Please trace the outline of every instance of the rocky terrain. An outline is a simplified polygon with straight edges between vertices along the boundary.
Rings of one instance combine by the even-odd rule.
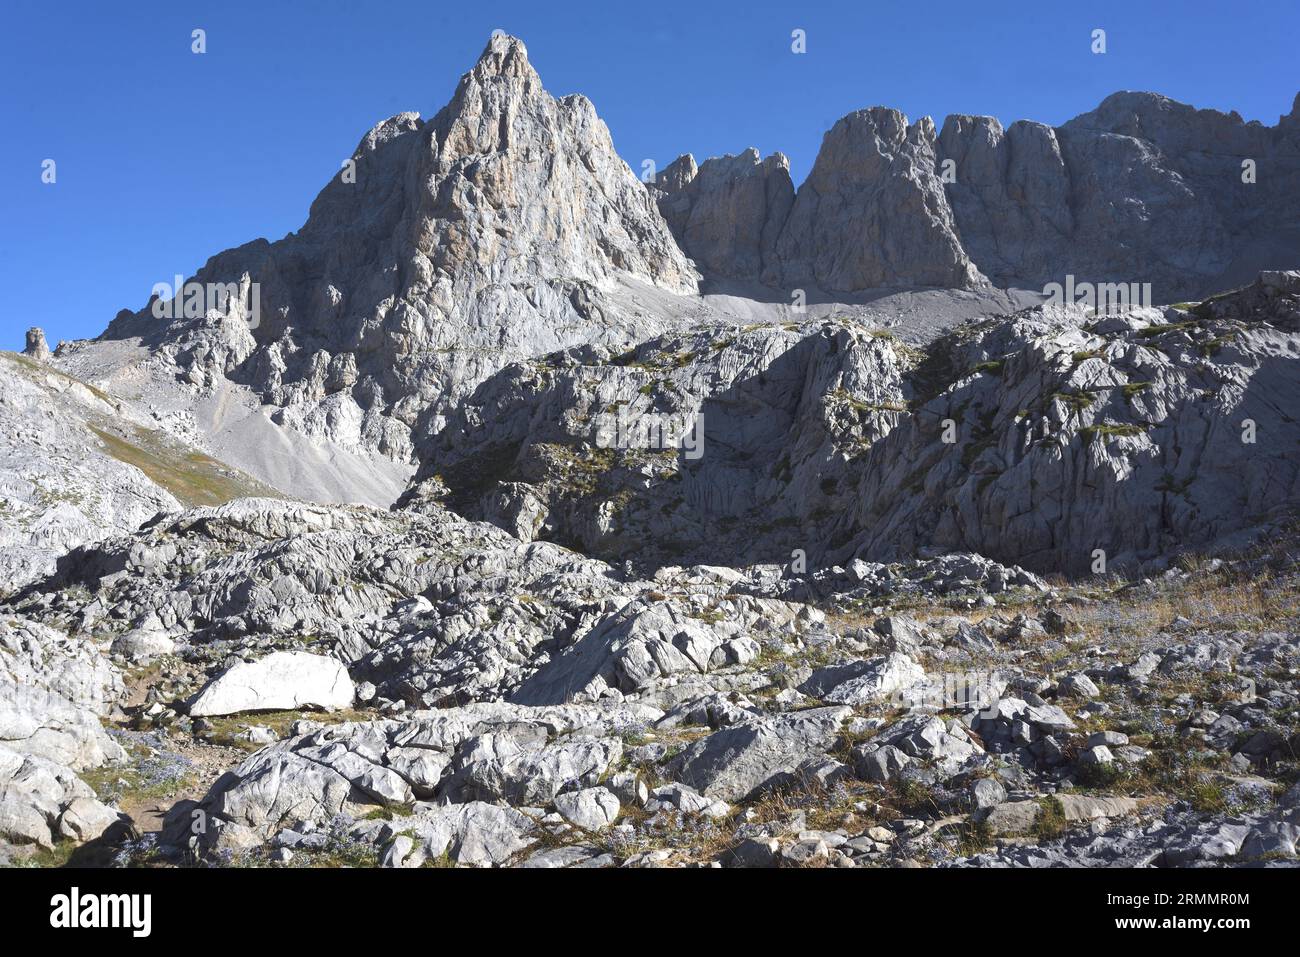
[[[133,530],[159,513],[179,511],[186,505],[220,502],[246,495],[279,493],[246,475],[221,463],[177,438],[171,430],[129,404],[50,366],[48,348],[39,330],[35,330],[27,354],[0,353],[0,594],[53,571],[56,558],[74,546]]]
[[[163,517],[134,534],[74,550],[55,575],[8,603],[5,664],[17,697],[6,694],[4,747],[23,768],[5,788],[3,826],[10,855],[89,853],[97,847],[119,863],[169,863],[598,866],[1161,864],[1292,861],[1299,829],[1300,653],[1296,621],[1298,569],[1292,545],[1179,564],[1155,578],[1054,582],[971,555],[841,569],[794,580],[778,565],[664,567],[641,579],[546,542],[528,542],[429,505],[420,514],[248,499]],[[122,807],[136,811],[134,830],[117,816]]]
[[[941,127],[878,107],[846,116],[827,135],[812,175],[796,191],[783,157],[680,158],[645,185],[624,164],[588,100],[547,94],[518,40],[498,35],[434,119],[403,113],[374,127],[294,235],[217,254],[194,279],[261,293],[256,317],[238,295],[186,319],[123,311],[99,340],[49,346],[34,329],[25,353],[0,359],[0,862],[129,866],[926,867],[1295,865],[1300,826],[1300,276],[1294,200],[1300,153],[1295,111],[1271,129],[1143,94],[1119,94],[1062,128],[952,116]],[[1043,301],[1033,288],[1065,277],[1150,282],[1170,303],[1105,310]],[[1258,156],[1268,178],[1225,188],[1243,156]]]
[[[1196,305],[1138,310],[1099,319],[1078,306],[1041,306],[954,329],[918,347],[891,332],[843,317],[774,326],[714,327],[652,339],[619,356],[593,346],[509,367],[480,386],[434,438],[404,504],[437,499],[525,538],[544,537],[614,561],[786,562],[796,548],[818,563],[893,560],[920,553],[971,551],[1041,571],[1075,574],[1090,569],[1100,549],[1114,568],[1160,572],[1184,548],[1224,541],[1293,508],[1300,494],[1299,429],[1290,413],[1300,380],[1294,356],[1300,324],[1300,275],[1272,272],[1244,290]],[[620,423],[666,422],[679,434],[698,435],[698,452],[613,443]]]

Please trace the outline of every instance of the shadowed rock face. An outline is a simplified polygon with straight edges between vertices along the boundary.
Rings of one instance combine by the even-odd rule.
[[[623,355],[586,349],[549,357],[546,362],[511,366],[484,382],[428,444],[428,457],[403,501],[409,504],[445,496],[461,514],[494,522],[526,540],[545,537],[602,557],[649,565],[695,561],[725,563],[781,560],[810,540],[822,539],[838,504],[834,491],[852,486],[855,460],[894,425],[906,408],[902,346],[886,334],[844,319],[785,326],[701,330],[654,339]]]
[[[1087,573],[1101,548],[1113,567],[1156,566],[1183,547],[1212,544],[1267,522],[1300,501],[1300,474],[1292,454],[1300,435],[1286,406],[1300,383],[1293,355],[1300,301],[1300,273],[1273,271],[1239,292],[1187,309],[1140,308],[1099,320],[1078,306],[1043,306],[953,330],[921,349],[847,319],[741,329],[707,329],[650,340],[631,352],[573,351],[504,370],[481,385],[427,447],[427,459],[403,502],[444,500],[465,515],[493,522],[525,540],[549,539],[604,558],[653,567],[664,563],[783,561],[797,548],[823,563],[876,562],[969,551],[1043,572]],[[1243,440],[1244,422],[1252,422],[1256,441]]]
[[[991,325],[981,334],[935,344],[961,372],[942,394],[919,406],[864,457],[852,508],[840,525],[856,529],[852,546],[840,554],[885,561],[926,551],[971,551],[1034,569],[1085,575],[1101,550],[1114,568],[1164,561],[1182,547],[1225,543],[1242,530],[1277,518],[1300,502],[1300,468],[1293,453],[1300,436],[1295,417],[1284,411],[1300,384],[1293,352],[1300,319],[1300,273],[1267,273],[1245,290],[1203,303],[1190,312],[1143,310],[1092,322],[1075,307],[1042,307]],[[945,423],[952,423],[951,443],[941,439]]]

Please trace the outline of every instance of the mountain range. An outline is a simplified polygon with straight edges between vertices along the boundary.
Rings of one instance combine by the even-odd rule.
[[[643,182],[622,160],[590,100],[547,94],[519,39],[497,34],[436,116],[402,113],[376,124],[317,197],[300,231],[217,253],[191,278],[114,317],[100,337],[0,356],[0,857],[66,852],[107,863],[320,863],[602,866],[1194,864],[1294,860],[1300,829],[1296,522],[1300,477],[1300,101],[1272,127],[1145,93],[1117,93],[1061,127],[964,115],[914,121],[882,106],[851,113],[828,130],[808,179],[796,188],[784,155],[682,156]],[[1113,286],[1143,292],[1115,306],[1051,293]]]

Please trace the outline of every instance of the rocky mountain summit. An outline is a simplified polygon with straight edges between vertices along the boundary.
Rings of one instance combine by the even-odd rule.
[[[1300,181],[1300,121],[1295,110],[1272,128],[1146,94],[1120,94],[1057,129],[1021,120],[1005,129],[992,117],[949,117],[941,127],[880,106],[851,113],[828,130],[811,174],[797,189],[781,154],[762,159],[755,150],[701,162],[683,156],[644,185],[616,153],[608,130],[586,98],[547,94],[519,39],[498,34],[433,119],[406,112],[377,123],[319,195],[302,229],[272,243],[261,239],[217,254],[183,286],[116,317],[100,340],[63,349],[61,369],[116,394],[138,393],[141,402],[187,417],[185,438],[283,492],[319,500],[391,505],[422,460],[420,441],[443,428],[461,400],[505,365],[584,345],[618,350],[707,321],[777,324],[804,317],[789,306],[804,299],[856,317],[888,290],[961,289],[995,299],[1001,286],[1039,292],[1050,282],[1151,283],[1155,303],[1197,298],[1251,281],[1260,269],[1290,269],[1300,255],[1295,198]],[[299,470],[284,460],[288,449],[311,465]]]
[[[214,256],[189,282],[203,286],[231,284],[240,291],[220,308],[166,322],[153,316],[154,301],[137,313],[121,312],[104,335],[109,339],[140,337],[173,363],[179,376],[202,390],[225,378],[251,386],[281,425],[402,460],[412,457],[410,431],[429,418],[436,420],[463,391],[507,360],[594,341],[622,342],[653,332],[659,321],[613,302],[607,292],[616,278],[636,280],[682,294],[696,291],[696,272],[676,245],[644,188],[616,153],[607,129],[588,100],[577,95],[556,99],[545,91],[519,40],[495,36],[474,68],[463,76],[450,102],[430,121],[405,112],[376,124],[315,201],[302,229],[272,244],[260,239]],[[248,303],[251,283],[258,283],[259,316],[251,323]]]
[[[399,114],[370,130],[296,233],[217,254],[192,280],[217,300],[120,314],[100,340],[49,347],[34,329],[25,353],[0,358],[0,862],[35,864],[471,867],[1296,866],[1300,832],[1300,273],[1295,236],[1296,112],[1272,129],[1140,94],[1119,94],[1062,128],[953,116],[941,128],[879,107],[849,114],[830,130],[809,180],[795,190],[783,157],[680,158],[645,185],[623,164],[588,100],[545,93],[520,41],[497,35],[436,117]],[[1099,308],[995,286],[1065,280],[1065,273],[1177,289],[1192,301]],[[1259,182],[1240,182],[1241,158],[1258,158]]]
[[[1248,281],[1262,268],[1291,268],[1300,254],[1296,189],[1300,181],[1300,100],[1273,128],[1210,110],[1198,110],[1155,94],[1122,92],[1108,97],[1097,109],[1056,128],[1022,119],[1005,128],[995,117],[953,115],[938,130],[928,116],[912,123],[898,111],[879,107],[847,115],[826,133],[811,174],[796,190],[785,157],[778,153],[761,160],[756,150],[697,163],[689,154],[667,167],[651,187],[678,242],[709,276],[842,293],[883,286],[972,286],[987,282],[1038,289],[1072,274],[1087,282],[1151,283],[1156,302],[1196,298]]]

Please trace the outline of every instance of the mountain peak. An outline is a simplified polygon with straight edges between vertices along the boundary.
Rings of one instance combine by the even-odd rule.
[[[529,60],[526,47],[522,40],[504,33],[493,33],[470,74],[480,79],[491,77],[538,78]]]

